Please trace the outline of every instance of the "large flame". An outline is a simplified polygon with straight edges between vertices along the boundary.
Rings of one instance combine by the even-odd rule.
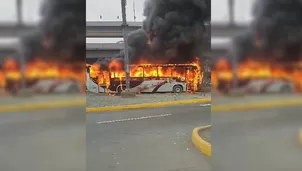
[[[148,78],[156,77],[163,78],[173,78],[188,82],[187,84],[191,85],[193,91],[197,91],[202,79],[201,69],[198,60],[194,61],[194,62],[186,64],[156,64],[145,61],[141,61],[137,64],[133,65],[130,65],[130,77],[133,78],[143,78],[141,77]],[[90,65],[90,77],[97,80],[98,84],[103,85],[110,86],[110,79],[118,79],[122,80],[126,75],[123,64],[117,60],[113,60],[109,65],[107,70],[101,69],[99,65]],[[185,70],[186,67],[191,67],[196,68],[191,70]]]
[[[249,59],[239,64],[237,71],[238,80],[266,79],[285,79],[293,83],[297,91],[302,91],[302,61],[294,63],[281,63],[269,61],[258,61]],[[231,82],[233,78],[233,74],[231,65],[225,59],[221,59],[216,63],[212,72],[212,84],[213,88],[217,88],[219,80]]]
[[[29,81],[36,80],[53,78],[56,79],[70,79],[80,81],[85,84],[85,73],[83,68],[84,68],[83,64],[69,64],[56,62],[46,61],[41,60],[41,58],[37,58],[31,62],[27,63],[24,71],[25,79],[26,80],[31,80]],[[19,81],[21,79],[22,75],[20,71],[20,67],[15,59],[7,58],[9,59],[5,60],[0,71],[0,87],[3,87],[2,88],[6,86],[7,80]]]

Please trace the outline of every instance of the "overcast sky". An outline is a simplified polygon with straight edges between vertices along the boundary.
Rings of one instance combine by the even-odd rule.
[[[121,9],[120,0],[112,0],[108,1],[104,0],[86,0],[86,20],[89,21],[121,21]],[[39,21],[39,6],[42,0],[23,0],[23,18],[26,23],[35,23]],[[254,0],[236,0],[235,11],[235,18],[237,22],[243,24],[247,23],[251,20],[250,9],[251,5]],[[16,0],[0,0],[0,22],[16,22],[17,19],[16,14],[16,8],[15,6]],[[228,22],[227,0],[212,0],[212,8],[211,6],[212,14],[212,22]],[[127,0],[127,21],[134,21],[134,16],[136,16],[136,21],[142,21],[144,18],[142,14],[143,12],[143,8],[144,0]],[[121,39],[88,39],[87,42],[113,42],[120,40]],[[103,18],[100,20],[100,14]],[[0,39],[0,43],[2,42]]]
[[[112,0],[108,1],[102,0],[86,0],[86,17],[87,21],[100,21],[99,15],[102,15],[102,21],[112,21],[121,20],[121,11],[120,0]],[[39,19],[39,7],[41,0],[23,0],[23,14],[25,22],[30,23],[37,22]],[[0,22],[16,22],[16,8],[15,6],[16,0],[0,0]],[[236,0],[235,10],[236,16],[236,21],[241,23],[245,23],[251,20],[250,9],[251,4],[255,0]],[[228,20],[227,5],[227,0],[212,0],[212,22],[225,22]],[[130,21],[134,21],[134,15],[136,15],[137,21],[143,21],[143,8],[144,0],[127,0],[127,19]]]
[[[121,20],[121,9],[120,0],[110,0],[110,4],[109,1],[97,0],[86,0],[86,15],[87,21],[100,21],[99,15],[102,15],[102,21],[106,21]],[[212,22],[227,22],[228,18],[227,4],[228,0],[212,0],[212,8],[211,6],[212,14]],[[235,11],[236,15],[235,17],[238,22],[242,23],[246,23],[251,20],[250,9],[251,3],[252,5],[253,0],[236,0]],[[134,14],[136,14],[137,21],[143,21],[143,5],[144,0],[127,0],[127,20],[134,21]],[[135,6],[135,12],[134,12],[133,8]],[[119,15],[119,20],[118,18]]]

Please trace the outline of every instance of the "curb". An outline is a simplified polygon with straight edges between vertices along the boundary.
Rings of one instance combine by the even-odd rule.
[[[191,139],[194,145],[199,151],[207,156],[211,157],[211,144],[204,140],[200,137],[198,132],[201,130],[206,129],[211,127],[211,125],[209,125],[200,127],[194,129],[192,133],[192,137]]]
[[[111,111],[122,110],[135,109],[148,108],[157,107],[161,107],[177,105],[189,104],[202,103],[211,102],[211,98],[207,98],[203,99],[185,100],[176,101],[164,102],[157,103],[141,104],[132,105],[118,106],[105,107],[95,108],[86,108],[86,112],[100,112]]]
[[[263,109],[277,107],[286,107],[293,106],[302,105],[302,99],[297,99],[295,100],[283,100],[267,102],[257,103],[247,104],[229,105],[212,105],[211,110],[211,112],[220,112],[233,111],[246,110],[250,110]]]
[[[0,106],[0,112],[18,112],[23,111],[40,110],[51,109],[67,107],[84,106],[86,105],[86,101],[85,99],[83,100],[79,100],[63,101],[46,103],[32,104],[13,105],[4,106]]]

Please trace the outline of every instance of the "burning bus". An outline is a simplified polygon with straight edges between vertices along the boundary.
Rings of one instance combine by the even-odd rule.
[[[191,64],[140,64],[130,65],[130,91],[134,92],[143,93],[147,93],[170,92],[179,93],[187,91],[197,91],[202,79],[202,77],[199,65],[196,62]],[[111,93],[119,93],[126,89],[126,74],[124,70],[119,69],[123,67],[116,67],[121,64],[116,62],[112,62],[110,66],[108,71],[101,69],[93,65],[86,65],[87,70],[86,87],[87,90],[92,92]]]
[[[78,92],[83,91],[85,79],[84,73],[82,69],[82,64],[77,64],[73,63],[69,65],[57,62],[52,62],[37,58],[26,63],[26,66],[24,70],[24,75],[25,87],[21,87],[21,82],[22,76],[21,69],[20,65],[16,59],[12,58],[7,58],[0,67],[0,88],[10,93],[15,94],[21,89],[19,88],[25,88],[33,92],[38,93],[47,93],[56,92],[60,93],[72,90]]]
[[[302,84],[301,80],[302,72],[302,67],[301,62],[291,63],[280,63],[269,61],[260,61],[248,59],[239,63],[237,71],[237,84],[236,88],[246,93],[285,93],[302,92]],[[227,93],[230,91],[234,77],[230,63],[225,59],[221,59],[216,63],[212,72],[212,87],[222,92]]]

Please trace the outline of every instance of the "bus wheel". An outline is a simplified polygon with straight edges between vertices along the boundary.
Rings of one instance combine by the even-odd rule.
[[[175,93],[179,93],[183,92],[183,87],[180,85],[175,85],[173,88],[173,92]]]
[[[280,89],[280,92],[283,93],[292,93],[293,91],[294,90],[290,87],[292,86],[287,85],[283,85]]]
[[[123,86],[119,86],[117,89],[117,93],[120,94],[121,94],[121,92],[126,88]]]

